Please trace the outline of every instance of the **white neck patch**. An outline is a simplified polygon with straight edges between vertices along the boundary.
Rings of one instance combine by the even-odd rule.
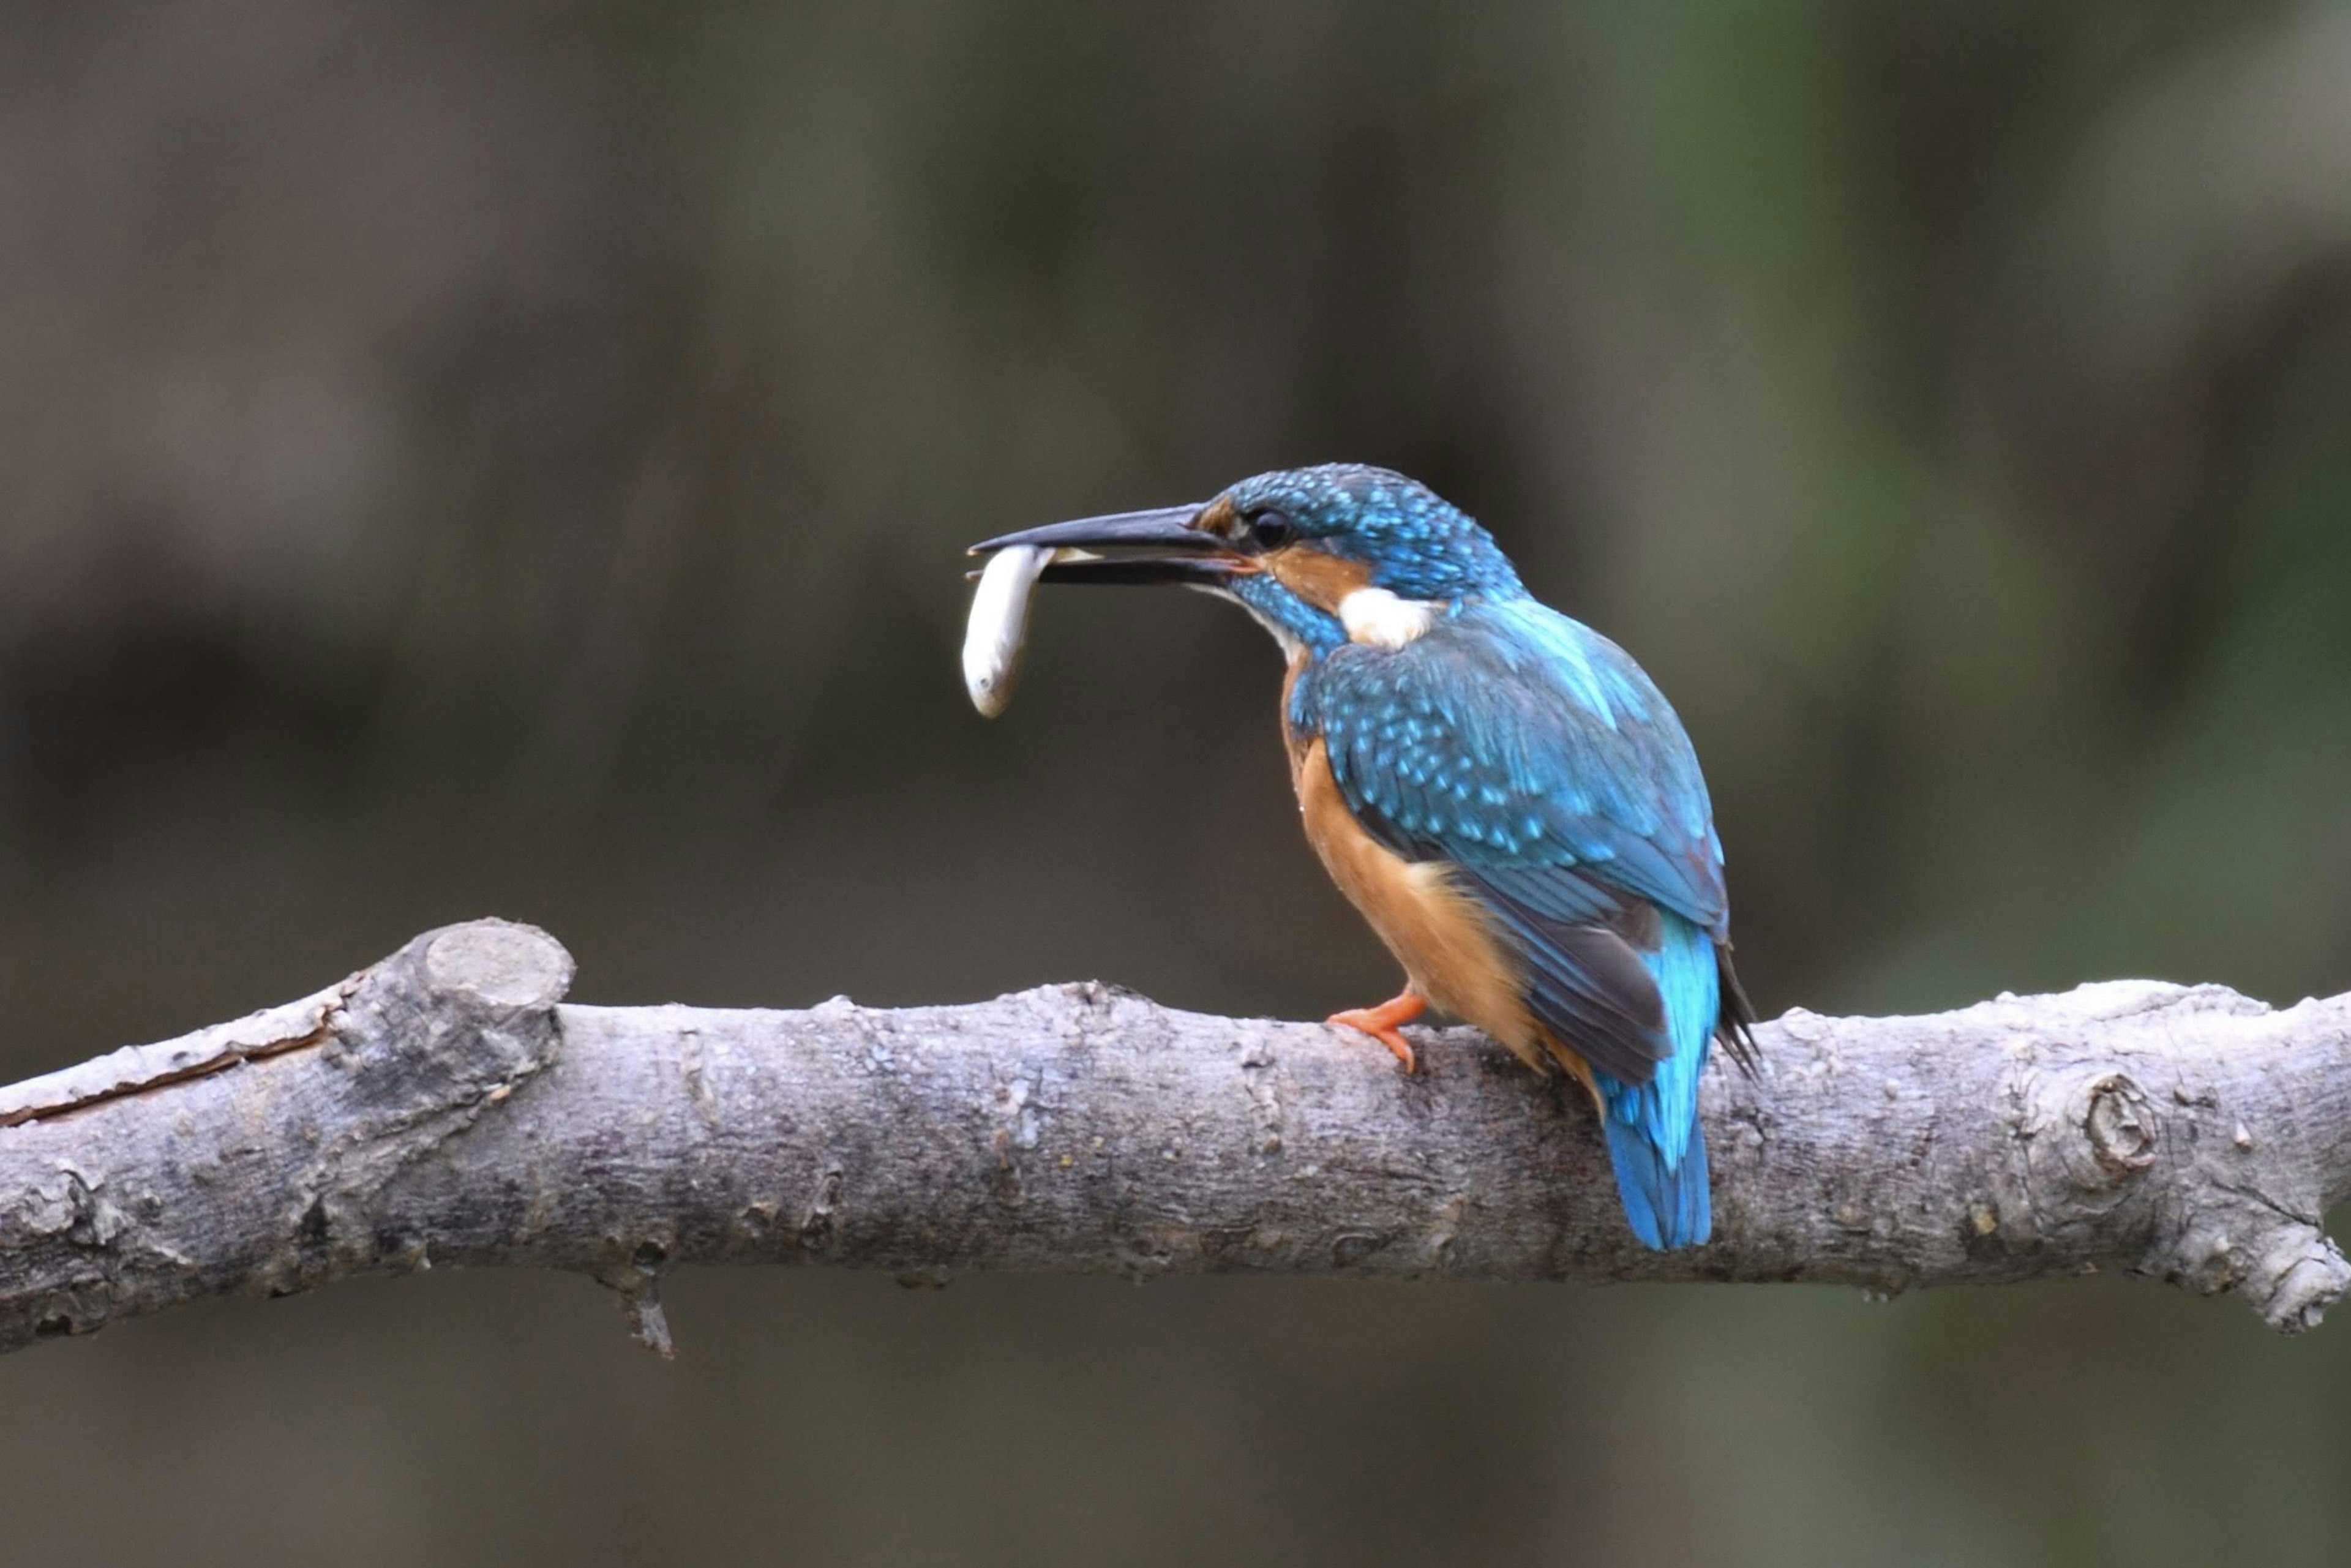
[[[1402,648],[1427,632],[1433,623],[1437,606],[1430,601],[1404,600],[1385,589],[1367,587],[1350,591],[1338,604],[1338,614],[1351,642],[1394,650]]]

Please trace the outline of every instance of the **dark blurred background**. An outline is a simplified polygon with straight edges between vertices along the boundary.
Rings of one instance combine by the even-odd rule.
[[[1104,977],[1193,1008],[1312,1016],[1387,994],[1393,972],[1300,841],[1275,733],[1276,658],[1246,618],[1186,596],[1044,595],[1021,700],[993,727],[966,706],[956,672],[966,541],[1055,517],[1199,497],[1253,470],[1343,457],[1409,470],[1490,524],[1541,595],[1626,643],[1677,701],[1708,764],[1730,856],[1742,970],[1763,1009],[1925,1009],[2117,974],[2224,982],[2280,1003],[2351,982],[2351,10],[2230,0],[1851,0],[1714,5],[615,5],[237,4],[12,7],[0,89],[0,1071],[13,1078],[300,995],[444,921],[492,913],[544,923],[576,951],[583,1000],[784,1005],[976,998],[1046,979]],[[978,1279],[917,1294],[880,1279],[762,1270],[679,1280],[674,1366],[629,1344],[605,1293],[573,1278],[444,1273],[188,1311],[0,1363],[0,1557],[11,1563],[1180,1562],[2338,1563],[2351,1520],[2351,1323],[2280,1342],[2240,1307],[2114,1281],[1868,1302],[1843,1291]]]

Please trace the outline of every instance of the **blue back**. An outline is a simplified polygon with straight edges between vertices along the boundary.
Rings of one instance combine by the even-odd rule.
[[[1495,593],[1450,601],[1426,633],[1396,650],[1342,643],[1310,646],[1287,716],[1297,731],[1323,737],[1340,790],[1364,828],[1407,859],[1448,861],[1519,950],[1527,976],[1527,1001],[1538,1019],[1593,1067],[1617,1181],[1632,1228],[1653,1248],[1698,1243],[1710,1232],[1705,1153],[1696,1117],[1698,1080],[1723,1017],[1723,957],[1729,925],[1722,853],[1696,756],[1671,706],[1633,659],[1609,640],[1527,597],[1513,577]]]

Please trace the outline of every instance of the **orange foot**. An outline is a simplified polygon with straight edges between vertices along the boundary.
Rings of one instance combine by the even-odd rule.
[[[1426,1009],[1425,999],[1408,988],[1394,998],[1371,1009],[1350,1009],[1331,1015],[1325,1024],[1355,1029],[1379,1040],[1399,1060],[1407,1074],[1416,1071],[1415,1051],[1400,1031],[1399,1026],[1420,1017]]]

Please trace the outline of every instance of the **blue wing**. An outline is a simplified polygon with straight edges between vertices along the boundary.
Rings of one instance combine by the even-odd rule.
[[[1721,850],[1698,762],[1676,715],[1645,673],[1614,643],[1530,599],[1467,604],[1400,650],[1349,645],[1327,653],[1293,688],[1292,724],[1322,734],[1340,790],[1364,828],[1407,859],[1448,861],[1520,950],[1526,966],[1526,1000],[1540,1020],[1594,1068],[1627,1212],[1646,1239],[1702,1239],[1707,1225],[1703,1150],[1690,1159],[1698,1075],[1718,1027],[1736,1031],[1748,1016],[1727,964],[1728,905]]]
[[[1636,951],[1656,946],[1660,911],[1727,942],[1728,906],[1720,847],[1696,756],[1671,706],[1629,656],[1604,637],[1529,599],[1467,605],[1400,650],[1348,644],[1325,654],[1293,690],[1293,722],[1322,733],[1340,789],[1365,830],[1409,859],[1453,862],[1507,924],[1531,940],[1542,981],[1556,983],[1563,1008],[1610,999],[1612,988],[1583,986],[1582,969],[1612,969],[1604,946],[1568,933],[1604,931]],[[1622,994],[1612,1011],[1655,1023],[1656,1009]],[[1654,1060],[1671,1054],[1671,1042],[1652,1040],[1644,1054]],[[1624,1076],[1647,1079],[1639,1062],[1624,1061]]]
[[[1364,824],[1396,846],[1433,851],[1466,864],[1515,869],[1566,868],[1618,893],[1630,893],[1721,936],[1728,922],[1722,856],[1697,757],[1669,705],[1628,654],[1603,637],[1531,600],[1471,604],[1439,621],[1433,632],[1395,651],[1349,643],[1322,657],[1298,693],[1327,742],[1335,774]]]

